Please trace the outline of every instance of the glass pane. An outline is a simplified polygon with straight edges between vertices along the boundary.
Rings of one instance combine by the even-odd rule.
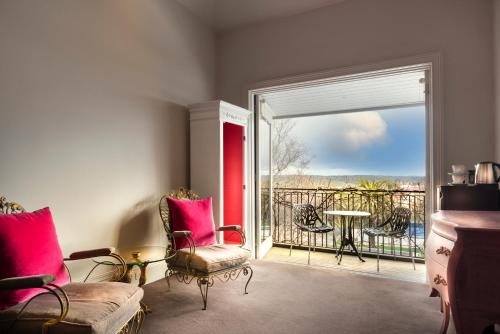
[[[271,167],[270,161],[271,153],[270,149],[271,145],[271,128],[269,123],[261,119],[259,122],[259,135],[260,133],[259,142],[260,168],[261,188],[261,223],[260,228],[261,242],[271,236],[271,202],[270,193]]]

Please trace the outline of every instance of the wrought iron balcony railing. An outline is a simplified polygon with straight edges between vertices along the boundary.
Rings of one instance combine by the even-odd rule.
[[[412,242],[406,238],[401,240],[397,240],[393,248],[389,239],[380,238],[380,254],[402,260],[410,258],[410,254],[417,259],[424,259],[425,219],[425,191],[387,190],[382,189],[366,190],[350,188],[342,189],[325,189],[273,188],[273,227],[263,224],[269,236],[272,230],[273,245],[278,246],[289,246],[291,242],[295,246],[299,244],[308,247],[308,239],[306,233],[301,233],[292,222],[292,204],[308,203],[313,204],[323,221],[335,226],[335,236],[331,233],[311,237],[311,246],[317,250],[334,251],[339,243],[340,225],[335,217],[323,213],[328,210],[352,210],[367,211],[371,213],[370,218],[358,221],[355,225],[354,231],[357,242],[356,247],[365,254],[369,253],[376,254],[376,241],[364,235],[363,230],[368,227],[374,227],[383,222],[390,216],[394,208],[402,206],[410,209],[412,213],[410,226],[407,231],[408,235]],[[269,201],[263,196],[263,212],[269,214]],[[267,191],[263,191],[263,195],[270,193]],[[263,221],[270,221],[268,218]]]

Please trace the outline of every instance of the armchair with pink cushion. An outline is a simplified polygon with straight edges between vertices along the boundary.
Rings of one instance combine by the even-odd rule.
[[[126,262],[111,248],[104,248],[75,252],[63,259],[49,207],[29,213],[19,204],[7,201],[5,197],[0,197],[0,261],[3,266],[0,275],[0,333],[27,333],[138,333],[144,318],[144,314],[141,304],[143,293],[142,288],[119,282],[126,273]],[[81,283],[71,283],[71,275],[66,263],[92,258],[92,267]],[[105,264],[107,276],[112,282],[96,282],[96,269]]]
[[[159,204],[159,211],[168,240],[166,261],[168,266],[165,275],[169,289],[170,287],[170,277],[175,277],[179,282],[189,284],[195,279],[201,293],[203,302],[203,311],[207,306],[208,288],[213,286],[215,279],[221,282],[226,282],[237,279],[240,275],[249,276],[244,289],[244,294],[247,294],[247,288],[254,272],[250,265],[251,251],[243,247],[246,242],[244,233],[239,225],[228,225],[215,228],[213,219],[211,198],[200,199],[198,195],[189,190],[181,189],[172,192],[162,197]],[[218,244],[216,238],[216,232],[224,232],[235,233],[240,236],[240,245],[224,244]]]

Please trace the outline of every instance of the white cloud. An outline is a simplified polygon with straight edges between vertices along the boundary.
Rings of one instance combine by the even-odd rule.
[[[345,114],[343,125],[340,132],[342,147],[352,150],[357,150],[381,141],[386,137],[387,124],[377,112],[364,112],[366,113],[354,114]]]
[[[356,113],[312,117],[308,118],[299,118],[295,120],[296,124],[293,134],[304,141],[309,147],[329,151],[330,153],[343,152],[349,152],[353,153],[376,144],[382,143],[386,140],[387,128],[387,124],[378,112],[360,112]]]

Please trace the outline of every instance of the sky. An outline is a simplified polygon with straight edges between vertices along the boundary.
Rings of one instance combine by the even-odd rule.
[[[308,168],[304,173],[311,175],[379,175],[402,176],[425,176],[425,106],[416,107],[321,116],[294,118],[295,125],[291,134],[308,148],[312,158]],[[285,172],[293,175],[297,171],[293,168]]]

